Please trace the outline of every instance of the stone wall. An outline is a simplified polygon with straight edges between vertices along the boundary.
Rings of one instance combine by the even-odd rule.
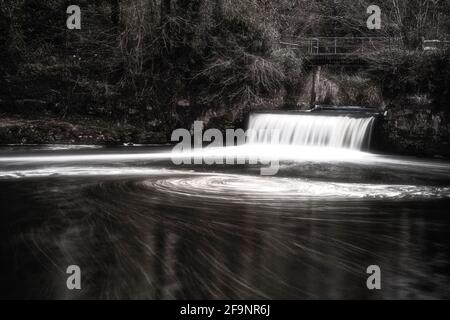
[[[350,106],[359,106],[384,108],[385,102],[382,96],[381,89],[377,85],[367,78],[361,75],[360,70],[331,69],[328,67],[323,67],[317,66],[309,74],[305,76],[302,86],[298,91],[298,96],[296,97],[298,109],[308,109],[312,106],[317,105]]]
[[[442,111],[436,110],[431,107],[411,107],[402,107],[388,108],[385,113],[385,117],[379,120],[375,130],[374,139],[374,145],[377,150],[391,153],[423,156],[432,157],[450,157],[450,119],[449,114]]]

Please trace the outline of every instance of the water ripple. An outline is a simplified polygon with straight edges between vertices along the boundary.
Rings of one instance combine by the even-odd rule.
[[[367,199],[419,199],[450,198],[450,188],[446,187],[403,185],[334,183],[301,179],[220,174],[213,175],[207,174],[202,175],[196,174],[191,175],[175,176],[147,180],[144,184],[148,187],[154,188],[165,193],[189,197],[210,198],[232,201],[296,201],[308,198],[344,198]]]

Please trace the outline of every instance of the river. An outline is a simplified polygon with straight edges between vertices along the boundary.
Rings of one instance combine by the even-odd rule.
[[[172,148],[165,146],[118,147],[112,148],[85,146],[7,146],[0,148],[0,250],[1,254],[0,297],[26,299],[212,299],[361,299],[450,298],[450,216],[450,162],[383,155],[350,150],[347,157],[335,156],[329,147],[325,156],[303,143],[303,147],[284,146],[282,154],[291,156],[282,158],[277,176],[260,176],[260,165],[174,165],[168,156]],[[78,265],[82,273],[82,290],[67,290],[68,265]],[[366,270],[372,264],[381,268],[382,290],[368,290]]]

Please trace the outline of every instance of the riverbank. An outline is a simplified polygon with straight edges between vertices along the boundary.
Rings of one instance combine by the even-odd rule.
[[[164,144],[168,142],[167,134],[160,132],[151,132],[133,124],[115,123],[111,121],[105,121],[93,118],[79,117],[64,118],[64,119],[53,117],[31,118],[24,118],[16,116],[0,116],[0,144],[4,145],[11,144],[63,144],[112,145],[121,145],[125,143],[154,144]]]
[[[57,117],[25,118],[17,116],[0,116],[0,145],[19,144],[17,145],[38,144],[98,145],[149,144],[166,144],[170,142],[170,129],[166,132],[155,132],[131,123],[122,123],[86,117],[71,117],[62,119]],[[380,153],[417,156],[431,158],[450,158],[450,117],[446,112],[427,107],[408,106],[385,109],[385,116],[379,118],[375,127],[372,139],[372,151]],[[225,129],[225,124],[238,127],[243,127],[242,121],[235,120],[235,123],[215,120],[210,123],[210,127],[215,125],[219,129]]]
[[[388,108],[385,113],[384,117],[380,119],[378,124],[375,129],[375,133],[373,137],[374,144],[374,148],[378,151],[394,154],[441,158],[450,158],[450,117],[448,113],[441,110],[437,110],[432,107],[416,106],[411,105],[407,107]]]

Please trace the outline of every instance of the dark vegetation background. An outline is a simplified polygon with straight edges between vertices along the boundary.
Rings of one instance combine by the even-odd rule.
[[[443,112],[445,126],[450,102],[450,56],[447,50],[422,51],[422,39],[450,40],[450,1],[446,0],[279,0],[131,0],[68,1],[60,0],[0,0],[0,143],[31,143],[56,142],[83,143],[165,142],[173,129],[180,126],[189,127],[195,119],[203,119],[211,126],[221,127],[240,126],[250,110],[285,108],[307,108],[308,82],[312,81],[312,67],[308,58],[291,49],[280,46],[280,39],[319,36],[377,36],[402,38],[396,50],[388,49],[363,57],[367,62],[366,67],[352,70],[323,70],[329,88],[319,96],[319,103],[372,105],[397,109],[414,104],[436,112]],[[82,30],[66,30],[66,7],[71,4],[80,5],[82,12]],[[365,10],[371,3],[382,7],[382,31],[369,31],[366,26],[368,15]],[[425,130],[431,130],[427,121]]]

